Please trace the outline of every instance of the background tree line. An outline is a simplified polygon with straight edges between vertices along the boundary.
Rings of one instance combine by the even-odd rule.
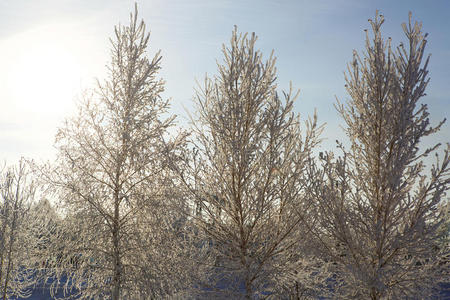
[[[431,167],[426,168],[423,158],[435,153],[440,144],[422,150],[421,139],[437,132],[445,121],[431,126],[426,104],[420,103],[429,81],[425,49],[427,35],[422,32],[421,25],[411,20],[402,26],[408,42],[394,46],[380,34],[384,18],[377,13],[366,36],[366,49],[361,55],[355,51],[345,76],[349,100],[335,104],[345,123],[349,147],[338,141],[339,152],[317,152],[323,127],[316,117],[302,118],[292,110],[299,92],[291,88],[286,92],[278,92],[274,54],[265,59],[255,46],[257,37],[234,29],[229,44],[223,46],[223,62],[219,62],[217,74],[198,85],[194,98],[195,107],[190,128],[175,130],[175,116],[170,116],[169,100],[163,99],[164,81],[157,77],[161,60],[159,51],[150,59],[147,55],[149,36],[143,21],[138,20],[136,8],[128,25],[115,27],[107,78],[82,95],[77,115],[67,119],[56,135],[57,158],[46,164],[21,161],[17,167],[4,168],[1,174],[0,241],[0,288],[3,298],[27,297],[36,286],[48,284],[53,296],[62,291],[66,298],[95,299],[230,298],[315,299],[319,298],[366,299],[424,299],[439,295],[444,284],[449,284],[449,224],[447,192],[450,186],[449,143]]]

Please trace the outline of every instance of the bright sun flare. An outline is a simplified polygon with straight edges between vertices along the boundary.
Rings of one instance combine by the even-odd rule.
[[[69,51],[60,45],[54,44],[43,43],[36,45],[28,51],[23,53],[18,59],[15,71],[12,75],[13,84],[12,88],[20,106],[25,105],[24,109],[29,109],[35,112],[45,111],[50,112],[56,112],[70,105],[70,98],[74,96],[80,88],[81,72],[80,68],[76,61]]]
[[[45,145],[52,145],[57,128],[62,125],[63,120],[74,115],[76,110],[75,101],[84,89],[92,88],[94,78],[102,76],[103,63],[104,58],[103,45],[97,47],[98,41],[85,29],[86,23],[52,23],[36,26],[28,30],[18,31],[0,39],[0,100],[1,104],[0,115],[0,140],[11,147],[3,150],[11,157],[18,159],[22,156],[32,156],[39,152],[41,157],[50,158],[54,152]],[[22,147],[21,152],[17,151],[18,147]],[[30,140],[34,141],[30,147]]]
[[[23,33],[15,37],[8,45],[15,50],[9,53],[8,57],[10,68],[9,75],[7,79],[11,104],[18,112],[59,116],[66,115],[73,106],[74,99],[81,91],[83,87],[82,80],[86,75],[82,66],[83,57],[79,41],[76,37],[67,38],[58,26],[47,26]]]

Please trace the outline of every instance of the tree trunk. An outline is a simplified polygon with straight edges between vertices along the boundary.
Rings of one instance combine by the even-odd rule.
[[[115,194],[114,223],[113,224],[113,230],[112,234],[113,238],[114,260],[113,272],[113,283],[112,300],[120,300],[120,294],[121,272],[121,267],[119,241],[119,196],[117,191]]]
[[[381,298],[379,297],[377,292],[375,288],[372,288],[370,294],[370,299],[373,300],[377,300]]]
[[[251,292],[251,288],[246,282],[246,292],[245,299],[251,299],[252,291]]]
[[[9,203],[8,196],[3,196],[5,201],[3,205],[3,221],[0,240],[0,284],[4,283],[3,282],[3,268],[4,260],[6,253],[6,249],[5,242],[6,236],[7,224],[9,217]]]
[[[6,272],[5,277],[5,281],[3,295],[3,300],[6,300],[8,284],[9,283],[9,279],[12,267],[13,267],[12,261],[12,256],[14,240],[16,227],[16,223],[18,216],[17,217],[18,212],[17,201],[14,206],[13,218],[11,226],[10,238],[9,243],[9,247],[7,255],[8,263]],[[16,202],[18,198],[18,194],[16,194]]]
[[[1,235],[0,240],[0,285],[3,281],[3,267],[5,251],[4,239],[6,238],[5,233],[6,235],[6,225],[8,216],[6,215],[4,218],[4,223],[3,223]]]

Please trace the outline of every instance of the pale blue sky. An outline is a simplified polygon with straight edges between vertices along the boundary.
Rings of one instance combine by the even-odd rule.
[[[215,59],[221,60],[221,43],[228,43],[234,24],[243,32],[255,32],[259,37],[257,45],[267,57],[273,48],[277,57],[278,81],[280,89],[287,89],[290,81],[302,91],[294,109],[305,117],[317,109],[320,121],[328,124],[325,129],[322,149],[332,150],[336,138],[345,139],[339,126],[341,122],[333,106],[336,96],[342,100],[346,99],[343,73],[354,49],[361,51],[364,43],[364,29],[369,27],[367,19],[373,17],[377,8],[385,16],[384,35],[392,37],[395,44],[404,39],[400,25],[407,20],[409,10],[415,19],[422,22],[424,31],[429,32],[428,52],[432,54],[430,69],[431,82],[424,101],[429,104],[433,124],[447,116],[450,111],[450,17],[450,1],[366,1],[362,0],[294,1],[266,1],[148,0],[138,2],[140,17],[144,19],[151,32],[149,55],[161,48],[163,58],[161,76],[167,81],[165,95],[172,98],[173,112],[179,115],[181,125],[186,115],[182,107],[192,110],[192,98],[196,79],[202,80],[205,73],[212,74],[216,72]],[[56,130],[64,118],[73,113],[73,101],[83,88],[91,86],[94,77],[102,78],[108,59],[109,38],[113,32],[113,26],[118,23],[126,24],[135,1],[65,0],[0,0],[0,159],[13,163],[22,156],[39,159],[52,159],[54,154],[52,147]],[[450,142],[450,126],[446,125],[437,136],[424,142]]]

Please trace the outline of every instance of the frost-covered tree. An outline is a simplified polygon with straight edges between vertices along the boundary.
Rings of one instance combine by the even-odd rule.
[[[315,190],[320,202],[321,232],[317,232],[320,248],[336,265],[336,276],[329,281],[336,284],[333,288],[336,294],[346,299],[428,299],[438,283],[449,278],[449,264],[441,259],[441,254],[449,251],[448,244],[441,243],[439,227],[442,219],[438,208],[450,186],[449,144],[440,160],[436,154],[436,163],[427,171],[423,158],[435,151],[438,145],[425,150],[420,143],[424,137],[431,135],[439,130],[443,122],[434,127],[430,125],[427,104],[420,104],[429,80],[427,67],[429,58],[424,56],[427,35],[422,33],[420,24],[409,19],[409,24],[402,24],[407,40],[406,45],[401,44],[393,50],[390,39],[382,39],[381,29],[384,19],[377,11],[375,19],[369,21],[372,28],[373,38],[367,32],[365,52],[362,57],[355,52],[346,74],[346,87],[350,97],[346,104],[338,103],[337,108],[346,124],[346,130],[351,146],[349,150],[340,145],[344,155],[335,159],[331,153],[323,155],[324,169],[316,175],[324,180],[322,185],[317,180]]]
[[[108,67],[108,78],[103,82],[99,82],[93,92],[84,95],[80,102],[78,115],[67,120],[56,136],[56,146],[59,151],[53,170],[42,169],[41,176],[59,201],[58,212],[64,219],[63,225],[49,250],[59,254],[58,258],[47,262],[48,277],[54,279],[52,288],[64,287],[67,294],[78,295],[82,299],[139,299],[162,298],[175,293],[188,281],[188,262],[181,253],[188,249],[183,243],[185,237],[182,233],[186,219],[181,206],[175,206],[179,196],[167,163],[167,153],[173,153],[181,145],[182,137],[169,140],[168,129],[174,124],[174,117],[168,116],[169,102],[161,97],[165,82],[156,78],[160,65],[161,58],[159,51],[150,61],[146,54],[149,38],[143,21],[138,22],[136,9],[128,26],[116,26],[111,49],[111,61]]]
[[[29,209],[35,193],[35,186],[28,173],[25,163],[22,159],[18,166],[6,168],[0,172],[0,294],[3,299],[8,299],[12,297],[20,297],[24,298],[31,295],[31,289],[35,282],[35,276],[34,267],[31,254],[33,250],[32,242],[29,238],[29,233],[27,225]]]
[[[63,230],[63,217],[57,213],[55,205],[51,203],[54,202],[42,197],[40,200],[35,202],[31,207],[27,218],[28,238],[33,247],[30,254],[33,259],[37,282],[35,289],[40,289],[41,291],[48,288],[48,284],[46,284],[47,275],[47,268],[55,264],[57,260],[61,258],[62,254],[60,241]]]
[[[306,254],[299,251],[299,241],[305,242],[309,239],[303,222],[313,222],[310,213],[311,202],[305,192],[310,180],[306,168],[311,161],[312,150],[317,144],[321,127],[317,126],[316,117],[307,121],[305,132],[300,131],[300,117],[293,113],[294,100],[298,93],[293,94],[292,90],[282,96],[277,93],[275,59],[272,55],[264,62],[261,52],[255,48],[256,35],[239,34],[235,28],[228,47],[223,46],[224,64],[218,64],[218,75],[207,79],[196,95],[197,112],[193,119],[194,153],[190,164],[180,168],[181,178],[189,189],[194,207],[193,219],[210,248],[211,261],[204,261],[212,264],[206,281],[199,282],[207,297],[257,298],[264,296],[275,296],[293,283],[299,260],[306,259]]]

